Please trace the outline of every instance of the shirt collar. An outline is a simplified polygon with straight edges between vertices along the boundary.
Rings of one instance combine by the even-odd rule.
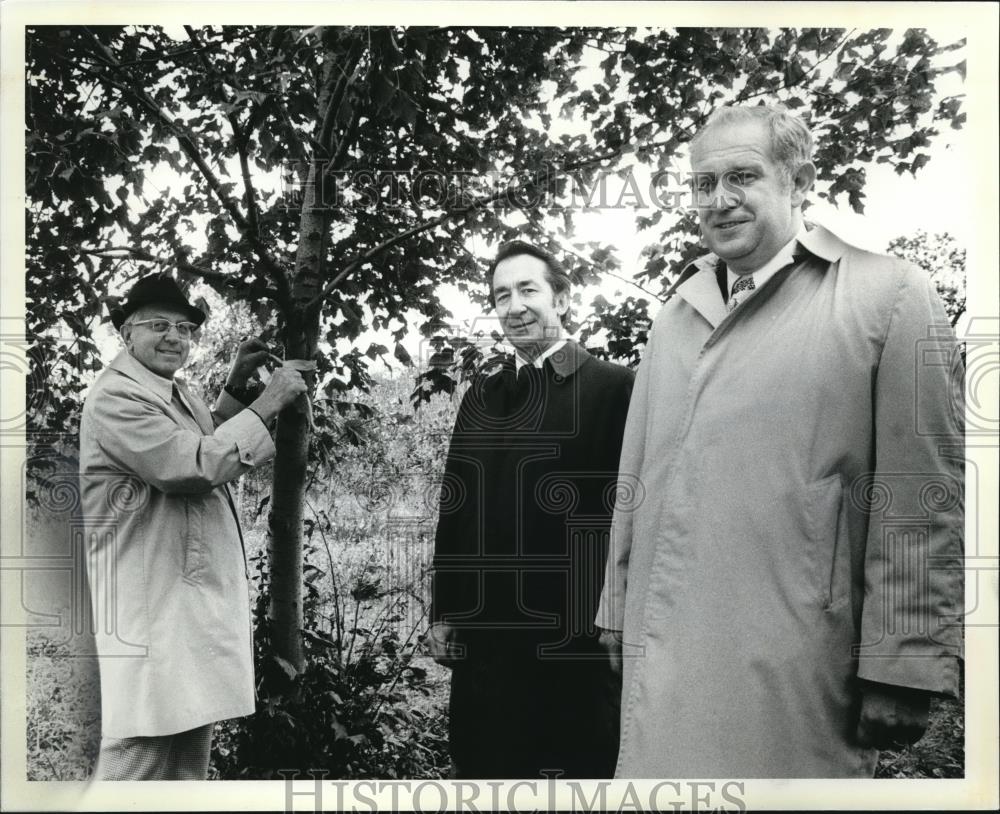
[[[553,347],[550,353],[545,354],[544,358],[548,359],[554,374],[564,380],[574,374],[590,356],[587,350],[574,340],[568,338],[559,342],[559,347]],[[515,354],[515,366],[518,359]],[[510,365],[509,356],[506,364]],[[515,372],[521,368],[515,367]],[[522,362],[521,367],[526,363]]]
[[[108,367],[123,374],[152,391],[166,401],[171,402],[174,380],[160,376],[147,368],[123,349],[115,358]]]
[[[545,359],[553,355],[567,344],[567,339],[563,338],[555,342],[539,355],[530,363],[521,356],[520,352],[515,350],[515,369],[518,373],[521,368],[528,364],[532,364],[535,368],[542,368]]]

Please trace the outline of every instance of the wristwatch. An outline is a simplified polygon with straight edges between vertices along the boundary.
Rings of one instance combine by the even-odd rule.
[[[242,386],[238,387],[228,383],[223,387],[225,392],[245,406],[247,406],[253,402],[256,396],[254,389],[246,386]]]

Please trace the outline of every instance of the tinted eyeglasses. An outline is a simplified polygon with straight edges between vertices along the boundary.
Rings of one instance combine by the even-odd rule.
[[[133,325],[146,325],[154,334],[166,334],[172,326],[175,328],[179,337],[184,339],[188,339],[197,335],[199,327],[196,323],[185,321],[174,322],[164,319],[150,319],[146,320],[142,320],[131,323]]]

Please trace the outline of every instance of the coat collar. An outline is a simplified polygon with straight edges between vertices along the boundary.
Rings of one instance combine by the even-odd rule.
[[[675,292],[679,294],[707,320],[713,327],[719,325],[728,314],[720,296],[716,274],[720,259],[715,253],[709,253],[694,260],[685,267],[677,281],[668,292],[667,299]],[[812,255],[831,263],[839,259],[850,246],[822,225],[807,224],[808,230],[799,238],[799,245]]]
[[[837,261],[846,253],[851,246],[825,227],[807,223],[808,230],[800,239],[800,245],[813,255],[830,263]]]
[[[574,340],[568,339],[562,347],[547,358],[557,376],[567,378],[575,373],[592,355]]]
[[[127,352],[122,350],[108,366],[142,385],[169,403],[172,397],[173,386],[176,381],[158,375],[151,371],[139,362]]]
[[[564,345],[545,359],[543,370],[550,366],[556,378],[556,382],[560,383],[575,373],[592,355],[573,339],[567,339]],[[505,357],[500,367],[491,367],[485,372],[487,376],[500,372],[508,374],[511,384],[516,376],[515,357],[511,354]]]

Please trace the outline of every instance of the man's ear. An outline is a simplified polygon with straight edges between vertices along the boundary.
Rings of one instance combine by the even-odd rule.
[[[565,315],[568,312],[570,303],[569,294],[567,291],[562,291],[553,296],[554,303],[557,313],[561,316]]]
[[[131,347],[130,339],[133,325],[127,323],[121,326],[119,333],[121,338],[126,349],[130,351]]]
[[[817,172],[813,162],[806,162],[801,165],[793,175],[791,179],[792,187],[792,195],[791,200],[793,207],[801,207],[815,181]]]

